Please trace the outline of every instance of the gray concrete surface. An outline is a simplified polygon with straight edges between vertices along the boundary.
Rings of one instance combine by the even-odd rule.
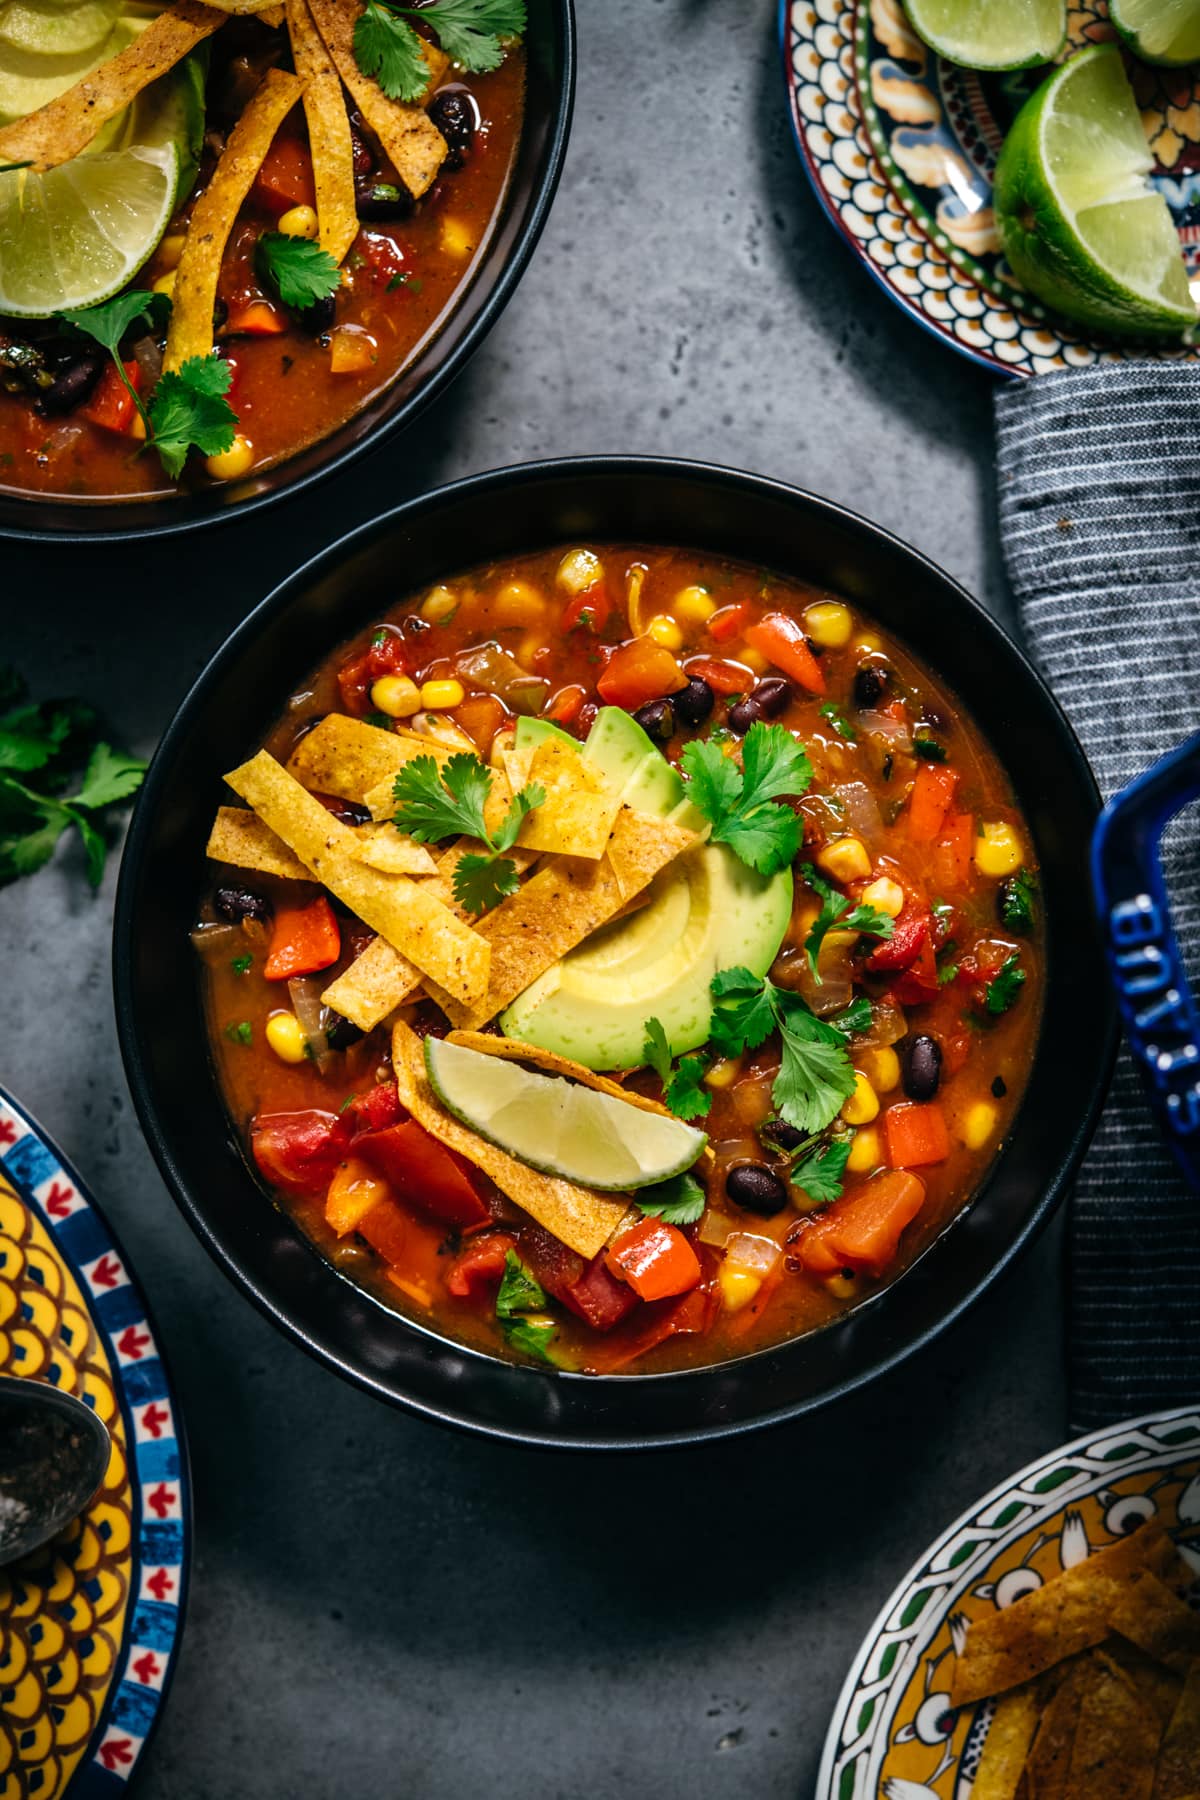
[[[198,1524],[192,1609],[178,1678],[139,1788],[145,1800],[473,1799],[503,1792],[529,1799],[809,1800],[827,1721],[849,1659],[890,1588],[934,1533],[982,1490],[1064,1435],[1056,1243],[1048,1239],[963,1328],[887,1384],[822,1418],[710,1452],[582,1462],[495,1448],[390,1413],[311,1364],[234,1295],[176,1215],[135,1126],[116,1049],[108,988],[112,875],[93,898],[72,850],[35,879],[0,892],[1,1076],[39,1114],[89,1176],[133,1254],[161,1323],[192,1440]],[[781,92],[774,0],[581,0],[581,87],[569,165],[548,232],[514,304],[466,375],[408,438],[307,499],[248,526],[142,552],[3,549],[3,646],[39,690],[78,691],[103,703],[123,738],[149,753],[192,675],[254,600],[313,549],[424,485],[511,461],[573,451],[660,451],[714,458],[792,479],[846,502],[911,539],[1002,612],[1007,608],[992,521],[989,379],[926,339],[864,277],[818,211],[794,153]]]

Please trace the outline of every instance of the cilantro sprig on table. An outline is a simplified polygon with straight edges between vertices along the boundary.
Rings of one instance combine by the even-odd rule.
[[[394,821],[398,829],[422,843],[436,843],[462,834],[485,844],[485,853],[469,852],[460,857],[453,875],[453,894],[458,903],[472,913],[482,912],[518,889],[517,866],[505,853],[514,846],[525,817],[545,801],[545,789],[535,782],[515,792],[499,825],[490,832],[484,817],[493,782],[492,772],[473,754],[465,752],[450,757],[442,770],[432,756],[418,756],[397,774],[393,789],[396,805]]]
[[[341,270],[332,255],[313,240],[276,231],[261,233],[255,249],[255,259],[260,273],[285,306],[304,311],[336,293],[342,284]]]
[[[49,860],[61,836],[73,826],[79,833],[85,849],[88,879],[96,887],[103,875],[107,854],[103,817],[107,810],[132,796],[141,783],[147,764],[100,741],[95,712],[81,702],[70,700],[35,703],[26,700],[24,684],[13,671],[0,668],[0,773],[0,886],[36,871]],[[73,780],[79,782],[73,793],[66,793]]]
[[[818,960],[826,935],[833,928],[888,939],[894,934],[894,921],[892,917],[869,905],[852,905],[851,901],[818,876],[813,865],[805,863],[802,868],[804,878],[822,901],[822,908],[806,936],[805,947],[812,975],[818,986],[823,982],[818,970]]]
[[[233,375],[227,364],[214,355],[189,357],[177,371],[164,372],[144,403],[129,377],[120,353],[120,341],[135,324],[144,324],[148,330],[161,330],[171,306],[167,296],[136,290],[91,307],[63,311],[57,316],[106,350],[146,429],[146,446],[155,449],[166,472],[175,479],[181,473],[191,448],[206,456],[220,454],[232,448],[238,420],[226,397]]]
[[[710,1111],[712,1095],[702,1086],[706,1067],[705,1059],[699,1055],[684,1058],[675,1069],[664,1026],[657,1017],[646,1020],[646,1034],[643,1050],[643,1060],[658,1076],[663,1085],[666,1104],[675,1115],[686,1120],[705,1115]]]
[[[781,1039],[781,1064],[772,1089],[773,1102],[782,1120],[807,1134],[821,1133],[834,1119],[855,1088],[855,1074],[848,1055],[848,1036],[870,1020],[869,1002],[859,1000],[831,1021],[817,1018],[800,997],[741,966],[719,971],[710,984],[715,1003],[709,1041],[721,1056],[736,1056],[758,1047],[775,1031]]]
[[[445,54],[467,71],[482,73],[498,68],[505,54],[505,40],[519,38],[526,29],[526,0],[440,0],[419,9],[390,0],[370,0],[354,29],[354,56],[362,73],[377,80],[385,95],[406,104],[420,99],[429,84],[429,70],[423,54],[423,40],[407,20],[418,20],[433,29]]]
[[[685,747],[680,763],[687,778],[687,797],[711,824],[711,842],[727,844],[740,859],[761,874],[772,875],[788,865],[798,853],[802,837],[801,822],[783,800],[804,794],[812,779],[812,766],[805,750],[785,727],[758,722],[752,725],[743,739],[741,768],[713,741],[694,740]]]

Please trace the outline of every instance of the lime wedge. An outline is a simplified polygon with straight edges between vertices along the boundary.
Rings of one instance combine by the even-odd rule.
[[[1066,0],[903,0],[913,30],[941,57],[970,68],[984,70],[1012,70],[1051,61],[1062,47],[1066,33]]]
[[[1017,278],[1033,295],[1085,327],[1118,334],[1179,336],[1197,323],[1180,243],[1165,200],[1149,188],[1145,179],[1153,164],[1135,101],[1116,43],[1086,49],[1047,79],[1020,111],[1001,152],[995,176],[995,213],[1005,252]]]
[[[516,1063],[433,1038],[425,1038],[425,1059],[430,1082],[440,1102],[474,1132],[534,1169],[600,1191],[625,1192],[681,1174],[695,1162],[707,1142],[705,1134],[676,1119],[646,1111],[568,1079],[529,1072]]]
[[[1110,0],[1109,11],[1111,19],[1136,55],[1148,62],[1170,66],[1184,65],[1200,60],[1200,0]]]

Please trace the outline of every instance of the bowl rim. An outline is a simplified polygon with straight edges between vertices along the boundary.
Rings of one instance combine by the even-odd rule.
[[[928,1347],[960,1320],[1026,1251],[1056,1210],[1077,1170],[1105,1103],[1120,1038],[1115,999],[1104,982],[1106,1028],[1095,1053],[1098,1078],[1053,1171],[1019,1228],[973,1283],[927,1325],[866,1359],[861,1367],[839,1375],[822,1391],[749,1416],[663,1432],[558,1436],[548,1431],[505,1424],[405,1393],[355,1363],[293,1320],[284,1305],[238,1263],[196,1200],[158,1118],[148,1052],[137,1022],[133,944],[138,878],[160,800],[173,775],[174,753],[190,727],[192,713],[205,703],[259,632],[298,596],[375,541],[399,532],[411,517],[427,510],[499,494],[526,483],[613,478],[690,480],[818,511],[891,554],[917,563],[948,589],[980,628],[1001,638],[1058,722],[1064,746],[1099,815],[1101,797],[1090,766],[1067,715],[1023,649],[981,602],[930,558],[886,528],[833,500],[771,477],[695,459],[613,454],[557,457],[468,475],[413,498],[343,534],[277,584],[234,629],[192,683],[160,740],[143,783],[122,855],[113,926],[114,1003],[120,1051],[138,1119],[157,1166],[178,1207],[222,1272],[294,1343],[352,1384],[404,1410],[466,1432],[534,1448],[623,1451],[674,1448],[733,1438],[815,1412],[881,1378]],[[968,1202],[892,1284],[826,1326],[735,1359],[665,1372],[611,1375],[532,1371],[538,1378],[587,1386],[610,1395],[623,1388],[692,1382],[733,1366],[745,1367],[832,1332],[846,1317],[862,1315],[884,1300],[967,1217],[1003,1159],[997,1158]],[[517,1366],[387,1309],[402,1327],[430,1344],[491,1368]],[[360,1297],[371,1295],[326,1261],[326,1268]]]
[[[365,455],[372,454],[413,423],[460,374],[506,308],[526,270],[549,217],[563,171],[574,110],[578,59],[575,0],[545,0],[555,19],[562,51],[561,77],[537,176],[532,186],[517,235],[490,288],[480,299],[477,315],[412,396],[370,429],[326,457],[321,450],[352,426],[359,413],[353,413],[335,431],[274,464],[266,473],[269,477],[309,451],[317,457],[316,464],[294,478],[209,511],[191,512],[192,495],[180,495],[162,500],[95,500],[82,503],[61,495],[33,496],[14,490],[0,494],[0,541],[71,545],[160,540],[241,522],[276,504],[296,498]],[[487,281],[482,267],[452,299],[423,353],[434,355],[472,290]],[[520,203],[511,178],[496,220]],[[8,521],[2,514],[5,503],[28,511],[29,520]],[[68,517],[71,523],[62,529],[38,522],[38,514]],[[162,520],[146,515],[161,509]],[[402,364],[392,382],[405,373]]]

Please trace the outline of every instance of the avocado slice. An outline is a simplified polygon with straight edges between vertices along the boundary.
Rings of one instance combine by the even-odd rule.
[[[663,871],[651,886],[648,905],[602,928],[546,972],[500,1016],[504,1035],[533,1044],[598,1070],[643,1066],[647,1019],[660,1018],[674,1055],[694,1049],[706,1042],[711,1028],[711,979],[719,969],[739,965],[765,975],[777,954],[791,918],[793,883],[790,869],[765,879],[739,861],[726,846],[700,845]]]
[[[561,727],[551,720],[522,714],[515,723],[514,748],[519,751],[534,750],[550,739],[561,739],[574,749],[582,752],[583,746]]]

